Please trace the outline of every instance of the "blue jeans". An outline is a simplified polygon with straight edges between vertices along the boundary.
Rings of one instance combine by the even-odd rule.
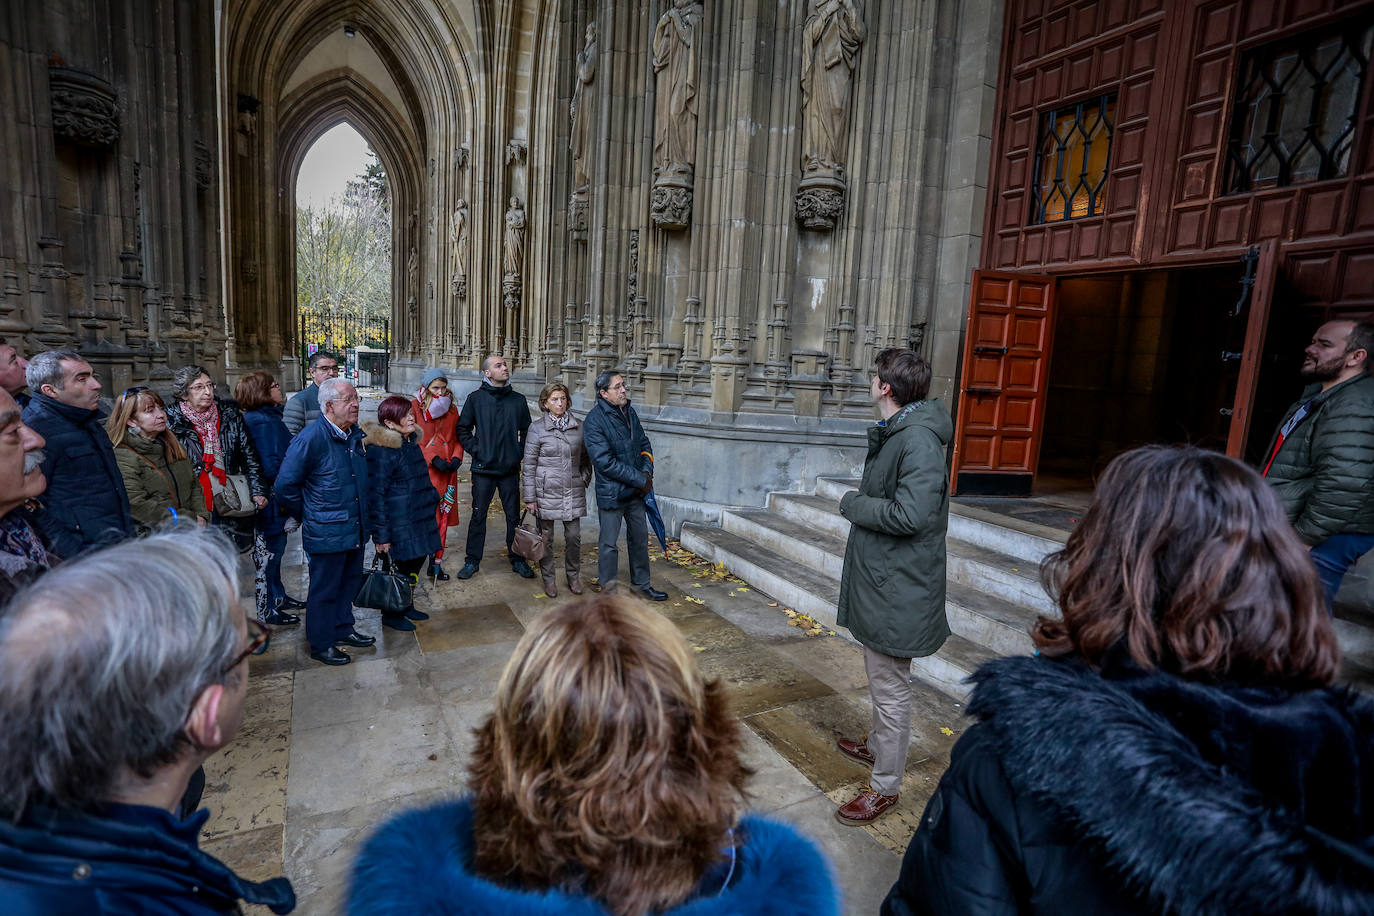
[[[1327,596],[1328,606],[1332,604],[1347,570],[1367,552],[1374,547],[1374,534],[1336,534],[1311,549],[1310,554],[1316,566]]]

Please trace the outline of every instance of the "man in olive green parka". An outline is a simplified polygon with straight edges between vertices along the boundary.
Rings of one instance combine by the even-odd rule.
[[[865,666],[874,709],[871,729],[863,740],[842,739],[838,743],[841,752],[874,768],[870,787],[836,811],[841,822],[866,825],[896,805],[909,742],[911,708],[910,659],[935,654],[950,634],[945,612],[948,485],[945,451],[953,430],[949,413],[939,401],[926,401],[932,372],[925,360],[911,350],[892,348],[878,353],[871,393],[883,420],[869,431],[868,453],[859,490],[846,493],[840,504],[841,514],[851,522],[840,586],[838,619],[864,647]]]

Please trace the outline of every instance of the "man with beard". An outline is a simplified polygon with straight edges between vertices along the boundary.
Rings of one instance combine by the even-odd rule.
[[[1309,384],[1300,399],[1288,410],[1266,454],[1262,472],[1277,491],[1299,536],[1309,546],[1330,603],[1349,567],[1374,546],[1374,377],[1369,376],[1370,354],[1374,349],[1374,321],[1332,320],[1320,326],[1306,349],[1300,376]]]
[[[56,560],[49,552],[46,544],[33,520],[29,506],[46,489],[46,479],[42,471],[44,438],[23,422],[20,407],[8,391],[0,386],[0,605],[6,603],[18,589],[55,564]]]

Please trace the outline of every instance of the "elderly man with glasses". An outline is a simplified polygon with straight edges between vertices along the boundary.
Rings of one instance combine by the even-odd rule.
[[[325,381],[339,377],[339,361],[337,356],[329,351],[319,350],[310,356],[308,363],[308,373],[311,379],[311,384],[291,397],[287,403],[284,412],[284,421],[291,435],[295,436],[317,419],[321,412],[319,396],[319,388]]]
[[[237,556],[227,541],[214,531],[180,529],[95,552],[50,571],[0,611],[0,733],[5,734],[5,752],[0,755],[0,895],[6,915],[142,913],[213,914],[239,912],[240,902],[265,905],[279,915],[295,908],[291,883],[281,876],[261,883],[247,881],[197,846],[209,812],[178,813],[187,784],[200,765],[232,740],[244,720],[249,654],[266,645],[267,632],[246,617],[239,599]]]
[[[362,562],[368,527],[368,477],[362,431],[358,428],[359,398],[355,387],[344,380],[333,378],[325,380],[319,387],[320,417],[292,440],[275,481],[274,495],[282,512],[301,521],[302,545],[309,558],[310,585],[307,599],[306,628],[312,658],[326,665],[345,665],[352,659],[340,646],[367,647],[375,644],[375,637],[356,632],[351,602],[362,584],[363,572]]]
[[[25,373],[32,399],[23,412],[23,421],[47,442],[41,468],[48,486],[35,519],[57,555],[68,559],[94,547],[134,536],[135,531],[124,483],[108,436],[98,410],[101,385],[89,363],[75,351],[58,350],[39,353],[30,360]]]

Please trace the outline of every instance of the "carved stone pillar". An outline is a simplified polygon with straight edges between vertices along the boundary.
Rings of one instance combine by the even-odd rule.
[[[643,372],[644,382],[644,398],[647,403],[660,406],[666,403],[668,391],[678,381],[678,362],[683,348],[671,344],[655,343],[649,347],[650,355],[648,364]]]
[[[794,408],[797,416],[819,417],[822,397],[830,387],[829,369],[828,365],[830,357],[826,352],[817,350],[794,350],[791,355],[792,369],[788,384],[794,396]]]

